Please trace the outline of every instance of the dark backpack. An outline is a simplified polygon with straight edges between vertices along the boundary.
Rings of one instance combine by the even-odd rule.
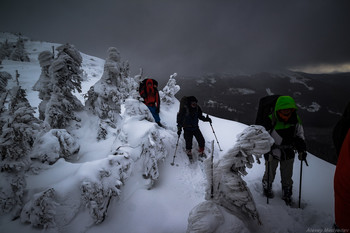
[[[188,100],[187,96],[183,96],[180,101],[180,104],[178,113],[185,113],[183,112],[187,111],[188,105]]]
[[[259,100],[259,104],[255,122],[256,125],[260,125],[264,127],[265,127],[266,130],[270,130],[274,127],[272,122],[268,115],[272,114],[274,111],[275,106],[277,99],[281,96],[279,95],[272,95],[263,97]]]
[[[183,96],[180,101],[179,112],[177,113],[183,113],[188,112],[188,108],[191,100],[192,101],[198,102],[197,98],[193,96]]]

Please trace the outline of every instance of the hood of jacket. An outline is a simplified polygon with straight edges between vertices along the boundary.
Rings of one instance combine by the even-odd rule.
[[[292,117],[286,122],[284,122],[280,121],[278,116],[277,111],[284,109],[288,109],[291,108],[296,110],[298,109],[296,105],[295,101],[292,97],[288,96],[280,96],[277,100],[275,106],[274,113],[269,116],[272,121],[275,121],[274,125],[276,130],[289,128],[290,127],[297,124],[297,123],[301,124],[301,121],[296,111],[294,111]]]

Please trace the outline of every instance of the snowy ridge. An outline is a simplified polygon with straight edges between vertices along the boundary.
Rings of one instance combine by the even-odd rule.
[[[161,104],[160,117],[166,128],[158,127],[144,104],[131,96],[122,101],[118,120],[112,123],[103,121],[91,112],[83,111],[78,113],[81,122],[72,125],[67,129],[74,140],[71,145],[79,145],[79,151],[68,157],[63,157],[61,152],[57,152],[52,163],[33,162],[30,171],[26,173],[24,206],[21,217],[13,221],[10,214],[3,213],[0,217],[0,232],[38,232],[45,228],[49,232],[110,232],[131,233],[197,232],[195,227],[206,228],[208,232],[301,232],[330,229],[333,223],[333,200],[332,181],[334,170],[333,166],[309,154],[308,159],[310,166],[304,169],[302,199],[303,209],[293,209],[285,206],[280,197],[281,191],[279,175],[277,175],[273,188],[277,196],[267,205],[266,200],[262,194],[261,181],[264,169],[263,160],[260,165],[252,156],[264,153],[267,141],[261,140],[261,144],[246,143],[248,132],[254,132],[258,137],[262,136],[257,128],[211,116],[220,144],[224,151],[220,152],[215,143],[214,158],[215,184],[222,183],[216,190],[215,202],[208,200],[210,182],[203,168],[210,166],[208,158],[203,166],[198,160],[194,165],[189,165],[188,159],[184,151],[185,145],[182,134],[180,139],[174,166],[169,165],[173,159],[177,137],[176,130],[176,115],[180,102],[173,96],[179,89],[173,74],[161,92]],[[39,107],[38,92],[31,90],[41,73],[38,57],[39,51],[51,50],[51,43],[26,41],[26,45],[31,61],[27,63],[3,60],[1,71],[6,71],[15,77],[15,70],[19,70],[20,76],[19,81],[22,88],[26,90],[28,99],[32,107]],[[105,61],[82,54],[82,66],[83,72],[82,93],[73,93],[83,103],[83,96],[103,75]],[[215,140],[211,127],[208,123],[200,122],[200,127],[206,141],[207,153],[211,141]],[[297,199],[300,163],[296,160],[294,164],[294,176],[293,199]],[[1,173],[0,180],[1,186],[0,195],[2,199],[7,177]],[[102,125],[106,132],[104,140],[97,140]],[[8,88],[16,86],[14,78],[9,81]],[[131,77],[129,84],[138,80],[140,76]],[[43,137],[49,142],[56,141],[54,137]],[[52,144],[47,144],[44,148],[50,150]],[[194,140],[194,150],[198,148]],[[253,147],[259,151],[251,151]],[[233,204],[231,200],[239,200]]]

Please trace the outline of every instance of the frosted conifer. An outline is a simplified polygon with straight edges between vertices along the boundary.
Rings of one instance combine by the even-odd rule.
[[[45,118],[45,113],[46,105],[50,98],[52,90],[51,91],[52,85],[50,85],[50,77],[49,68],[52,63],[53,59],[53,54],[48,51],[44,51],[39,54],[38,58],[41,68],[41,73],[39,79],[35,84],[32,89],[39,92],[39,98],[42,100],[39,105],[39,119],[44,120]]]
[[[91,87],[87,94],[87,99],[85,105],[88,109],[99,116],[100,119],[105,120],[107,119],[115,123],[119,117],[120,111],[121,111],[120,107],[122,96],[120,89],[122,81],[121,78],[120,54],[118,50],[112,47],[108,49],[108,57],[104,65],[104,72],[101,78],[95,85]]]
[[[175,73],[172,75],[171,75],[166,85],[163,89],[159,94],[162,102],[163,104],[170,105],[174,103],[176,98],[175,99],[175,94],[180,90],[180,86],[175,84],[177,83],[176,82],[175,77],[178,75]]]
[[[45,110],[45,122],[49,124],[53,128],[64,128],[68,126],[71,120],[80,121],[75,112],[83,109],[83,105],[72,92],[75,91],[81,92],[82,71],[81,68],[82,58],[78,50],[73,46],[68,43],[57,48],[58,52],[57,58],[55,58],[49,68],[50,81],[49,88],[52,92],[50,98],[47,102]]]
[[[24,178],[24,174],[27,170],[29,168],[30,162],[29,154],[40,129],[40,121],[33,116],[35,112],[27,100],[25,91],[19,87],[15,87],[10,91],[11,100],[7,111],[5,123],[2,128],[2,133],[0,137],[0,147],[1,155],[0,168],[3,176],[7,178],[2,182],[3,186],[0,188],[1,210],[3,212],[12,212],[14,217],[18,216],[23,204],[22,201],[26,184]]]
[[[13,43],[9,43],[7,39],[6,39],[4,43],[1,43],[0,50],[0,61],[5,60],[3,59],[8,59],[10,57],[12,49],[11,50],[12,45],[11,44]]]
[[[9,57],[10,60],[16,61],[29,62],[30,60],[28,56],[28,54],[25,49],[24,42],[23,38],[19,38],[16,43],[15,47],[11,53]]]
[[[102,120],[99,124],[98,140],[105,139],[108,133],[107,128],[110,126],[115,128],[117,123],[120,118],[121,108],[121,104],[130,96],[136,96],[137,84],[134,79],[129,77],[129,63],[121,61],[121,57],[119,52],[116,48],[112,47],[108,49],[108,56],[104,65],[104,72],[100,80],[95,85],[91,87],[86,96],[85,107],[90,111],[98,116]]]

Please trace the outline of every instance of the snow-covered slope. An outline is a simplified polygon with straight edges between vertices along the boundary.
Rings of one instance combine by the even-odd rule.
[[[175,159],[175,166],[170,165],[174,158],[177,135],[176,130],[176,118],[179,102],[175,101],[171,106],[161,106],[160,116],[167,129],[161,128],[146,119],[124,118],[121,130],[128,139],[128,144],[118,151],[119,145],[117,130],[111,132],[105,140],[96,141],[97,118],[88,114],[82,113],[81,127],[73,132],[81,148],[75,161],[67,161],[61,159],[52,165],[48,165],[37,175],[27,175],[27,188],[29,193],[35,193],[51,186],[56,190],[60,205],[56,210],[57,227],[46,229],[50,232],[88,232],[153,233],[186,232],[190,211],[198,204],[204,201],[207,181],[201,162],[190,165],[184,150],[184,139],[180,138]],[[303,166],[302,195],[302,209],[287,207],[281,199],[281,187],[278,173],[274,185],[275,196],[268,205],[262,193],[261,181],[264,170],[263,164],[254,163],[252,169],[247,169],[248,175],[243,178],[247,183],[254,200],[262,222],[262,226],[257,226],[257,232],[296,232],[319,231],[331,228],[333,223],[333,178],[335,167],[309,154],[308,159],[309,167]],[[82,181],[93,180],[101,170],[113,164],[115,169],[128,164],[124,160],[117,160],[116,152],[124,153],[132,158],[140,155],[145,141],[151,132],[156,134],[158,139],[162,139],[166,153],[166,158],[158,163],[159,177],[153,187],[149,189],[149,180],[142,177],[142,165],[135,162],[126,173],[126,179],[119,196],[111,199],[105,221],[96,225],[91,217],[88,206],[81,205],[82,199],[79,188]],[[26,45],[31,61],[27,63],[4,60],[0,71],[6,71],[14,77],[17,69],[20,74],[19,82],[21,86],[26,89],[31,106],[37,107],[40,101],[36,92],[32,91],[32,87],[39,77],[41,71],[36,57],[42,50],[51,50],[52,43],[28,41]],[[206,148],[214,141],[214,151],[215,161],[219,160],[236,144],[236,136],[245,129],[247,125],[211,116],[216,135],[223,151],[219,151],[212,129],[208,123],[200,121],[200,127],[206,140]],[[102,77],[104,60],[82,54],[83,58],[83,67],[86,77],[83,83],[83,94]],[[18,220],[12,221],[10,216],[4,215],[0,217],[0,232],[37,232],[42,231]],[[248,232],[250,228],[238,218],[227,215],[226,222],[222,224],[221,232],[229,232],[233,229],[237,229],[241,232]],[[296,160],[294,164],[294,181],[293,194],[294,201],[298,202],[300,161]],[[77,94],[78,98],[83,102],[82,94]],[[8,85],[15,85],[14,79]],[[105,182],[116,182],[110,179]],[[209,155],[209,148],[205,149]]]

